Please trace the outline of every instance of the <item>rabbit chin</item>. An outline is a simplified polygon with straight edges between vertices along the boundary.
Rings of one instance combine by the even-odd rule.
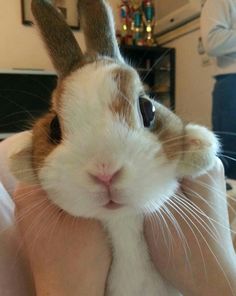
[[[53,189],[48,190],[48,195],[49,199],[61,209],[73,216],[78,217],[87,218],[98,219],[102,221],[108,221],[111,219],[121,219],[119,218],[130,216],[130,217],[142,214],[147,215],[158,211],[168,199],[174,193],[177,186],[177,182],[172,182],[172,191],[168,187],[167,194],[160,196],[158,192],[152,196],[145,195],[146,202],[134,204],[136,203],[132,200],[127,199],[126,203],[106,202],[101,202],[97,201],[95,197],[90,194],[84,194],[82,198],[78,195],[74,195],[70,192],[70,196],[67,195],[69,194],[66,190],[64,193]]]

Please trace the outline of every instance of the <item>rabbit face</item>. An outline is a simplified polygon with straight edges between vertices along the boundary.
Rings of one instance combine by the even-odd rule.
[[[114,215],[154,209],[160,206],[175,189],[177,184],[176,177],[176,171],[179,155],[170,159],[166,153],[161,139],[151,132],[157,125],[157,120],[154,119],[150,127],[144,127],[143,119],[140,109],[140,97],[145,97],[142,84],[136,71],[130,67],[107,60],[102,60],[85,66],[72,74],[62,81],[55,93],[54,100],[55,111],[58,115],[61,132],[61,143],[51,144],[50,136],[54,117],[50,117],[43,126],[36,125],[33,138],[34,146],[33,154],[34,166],[42,185],[49,193],[52,200],[59,206],[73,215],[87,217],[99,218]],[[179,126],[178,133],[182,132],[182,124],[174,115],[168,118]],[[39,129],[48,130],[42,143],[42,135],[36,134]],[[158,117],[158,109],[155,116]]]

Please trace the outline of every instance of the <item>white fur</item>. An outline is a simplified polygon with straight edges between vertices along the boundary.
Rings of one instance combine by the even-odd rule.
[[[111,236],[113,245],[113,253],[114,257],[112,267],[110,273],[108,285],[107,295],[111,296],[123,296],[127,295],[134,296],[140,296],[144,295],[157,296],[157,290],[159,295],[168,296],[167,291],[162,279],[156,272],[149,258],[147,249],[144,238],[142,233],[143,229],[143,216],[138,216],[134,217],[132,216],[127,219],[115,221],[110,221],[107,223],[107,227]]]
[[[13,155],[23,152],[21,151],[30,148],[32,145],[32,132],[30,131],[26,131],[15,135],[14,144],[14,145],[9,146],[8,155],[8,157],[11,157]]]
[[[220,146],[218,141],[215,135],[205,127],[194,124],[188,124],[185,128],[186,137],[184,142],[189,143],[188,150],[184,153],[178,167],[178,171],[179,177],[184,176],[190,176],[194,177],[198,176],[211,169],[215,163],[215,157],[220,150]]]
[[[132,215],[124,219],[120,219],[108,220],[105,225],[109,232],[111,237],[113,248],[113,261],[109,276],[107,290],[105,296],[162,296],[179,295],[179,293],[165,282],[155,268],[150,259],[147,247],[143,233],[143,215]]]
[[[168,295],[164,283],[159,275],[155,270],[149,258],[147,247],[143,235],[143,212],[158,209],[176,188],[177,184],[176,177],[177,162],[168,162],[164,155],[157,157],[156,155],[162,148],[156,137],[143,129],[131,130],[124,121],[113,115],[108,106],[116,97],[119,91],[109,72],[118,65],[110,65],[101,67],[97,64],[91,64],[68,78],[66,90],[62,97],[63,107],[61,111],[66,137],[62,144],[57,147],[46,160],[44,167],[40,170],[40,181],[49,193],[53,202],[73,215],[100,219],[109,232],[114,250],[114,257],[108,287],[107,296],[154,296],[158,295],[163,296]],[[123,167],[123,176],[113,185],[113,194],[117,202],[124,204],[124,207],[116,210],[108,210],[103,207],[107,201],[104,189],[100,184],[94,184],[88,173],[98,173],[100,163],[108,164],[112,172]],[[137,123],[141,124],[138,111],[134,111],[137,117]],[[93,87],[91,90],[91,81],[93,81]]]

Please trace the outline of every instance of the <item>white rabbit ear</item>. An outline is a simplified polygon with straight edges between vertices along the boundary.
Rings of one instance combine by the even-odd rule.
[[[78,0],[78,7],[79,17],[81,22],[81,26],[84,32],[85,39],[88,53],[91,54],[96,54],[108,56],[113,58],[122,59],[121,56],[116,38],[114,21],[111,9],[105,0]]]
[[[30,184],[36,184],[37,180],[37,178],[33,169],[32,162],[32,133],[30,132],[24,132],[17,135],[14,141],[14,145],[9,149],[8,154],[8,162],[10,170],[12,173],[19,181]]]
[[[47,48],[54,66],[58,73],[61,77],[68,75],[72,71],[79,67],[82,62],[84,56],[72,32],[64,19],[62,15],[53,5],[50,0],[33,0],[31,5],[33,14],[41,34],[44,42]]]

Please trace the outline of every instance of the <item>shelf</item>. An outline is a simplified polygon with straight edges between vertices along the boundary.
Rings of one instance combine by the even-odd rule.
[[[149,46],[137,46],[121,45],[120,47],[121,51],[128,51],[143,52],[148,51],[150,53],[162,54],[166,53],[171,50],[172,50],[172,48],[157,46],[147,47]]]
[[[172,70],[168,67],[169,68],[165,67],[161,67],[156,69],[158,71],[165,72],[169,72]]]
[[[155,96],[170,96],[171,95],[170,92],[161,92],[149,91],[151,92],[147,92],[149,96],[152,96],[150,97]]]
[[[166,47],[156,46],[151,47],[143,46],[129,46],[124,45],[120,46],[121,52],[126,59],[131,62],[132,65],[135,66],[139,74],[145,85],[147,85],[147,92],[151,97],[155,98],[160,101],[165,101],[165,105],[175,107],[175,49]],[[162,87],[163,84],[167,85],[169,87]],[[157,89],[160,88],[160,91]]]
[[[152,71],[152,68],[148,69],[144,68],[137,68],[135,69],[139,72],[148,72]]]

